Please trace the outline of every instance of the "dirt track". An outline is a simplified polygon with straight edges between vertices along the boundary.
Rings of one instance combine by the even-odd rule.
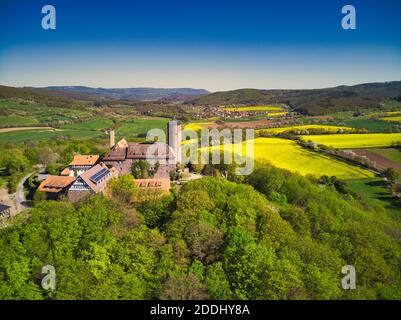
[[[55,130],[54,128],[48,127],[12,127],[8,128],[0,128],[0,133],[12,132],[17,131],[34,130],[41,130],[39,129],[46,130]]]
[[[353,152],[359,156],[365,156],[372,161],[376,162],[376,167],[380,170],[384,170],[388,168],[392,168],[397,169],[401,171],[401,164],[395,162],[385,157],[369,151],[368,149],[351,149]]]

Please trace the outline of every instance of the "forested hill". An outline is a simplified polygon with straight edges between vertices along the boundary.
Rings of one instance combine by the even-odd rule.
[[[27,87],[25,88],[20,88],[5,86],[0,85],[0,99],[20,99],[28,101],[32,101],[40,104],[44,104],[51,107],[68,107],[74,104],[84,104],[90,101],[94,101],[99,98],[88,94],[84,94],[71,92],[45,90]]]
[[[370,83],[351,86],[341,86],[332,88],[303,90],[271,90],[243,89],[207,94],[206,90],[188,89],[160,89],[144,88],[122,89],[97,89],[82,87],[19,88],[0,86],[0,98],[19,98],[53,106],[67,106],[72,103],[90,103],[96,102],[115,104],[128,102],[133,105],[147,105],[151,100],[159,103],[173,101],[185,101],[185,104],[217,106],[231,104],[243,104],[250,105],[278,103],[284,103],[290,106],[295,110],[302,113],[312,115],[322,115],[336,112],[376,107],[383,101],[391,99],[401,100],[401,81],[380,83]]]
[[[232,91],[218,92],[207,95],[194,99],[190,102],[196,104],[213,105],[236,104],[258,104],[285,103],[291,106],[297,111],[313,115],[318,115],[332,113],[337,111],[354,110],[362,108],[375,107],[381,102],[388,99],[401,99],[401,81],[377,83],[370,83],[351,86],[342,86],[331,88],[307,90],[271,90],[241,89]]]
[[[52,86],[43,88],[44,90],[49,91],[67,92],[70,93],[87,94],[91,96],[95,96],[99,98],[110,99],[154,101],[165,100],[178,100],[208,94],[209,92],[203,89],[183,88],[150,88],[146,87],[130,88],[95,88],[80,86]]]
[[[400,263],[401,251],[400,238],[401,230],[400,223],[389,218],[380,206],[371,207],[350,194],[340,194],[331,186],[319,185],[314,181],[267,165],[260,166],[242,183],[231,182],[221,178],[208,177],[187,183],[178,192],[164,198],[151,200],[140,205],[133,205],[130,195],[135,193],[132,180],[128,175],[112,181],[109,197],[96,196],[75,205],[65,201],[41,201],[25,216],[20,216],[14,225],[0,230],[0,299],[324,299],[401,299]],[[57,278],[56,291],[41,290],[41,267],[49,264],[55,267]],[[355,290],[341,289],[342,269],[343,265],[353,265],[356,270],[357,286]]]

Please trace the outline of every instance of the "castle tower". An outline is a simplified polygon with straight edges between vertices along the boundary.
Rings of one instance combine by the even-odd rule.
[[[109,132],[110,138],[110,148],[114,147],[115,143],[115,132],[114,130],[110,130]]]
[[[169,122],[168,123],[168,143],[169,145],[173,150],[175,154],[176,158],[176,162],[181,162],[181,144],[182,134],[181,125],[178,124],[178,121],[174,120]]]

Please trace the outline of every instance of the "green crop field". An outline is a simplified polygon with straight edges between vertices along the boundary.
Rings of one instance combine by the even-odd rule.
[[[255,106],[237,107],[228,107],[224,108],[224,110],[229,111],[280,111],[284,109],[280,106],[276,105],[267,105],[265,106]]]
[[[0,110],[3,109],[7,111],[7,116],[2,116],[0,122],[0,127],[11,126],[23,126],[37,124],[45,124],[54,121],[67,121],[71,122],[90,117],[91,116],[91,112],[84,110],[69,108],[49,107],[45,105],[26,103],[17,101],[0,99]]]
[[[83,130],[57,130],[45,129],[43,130],[34,130],[18,131],[2,133],[0,135],[0,141],[5,142],[9,142],[19,144],[29,140],[34,141],[44,141],[58,137],[68,136],[74,139],[87,139],[92,138],[99,137],[103,135],[102,133],[97,131]]]
[[[103,130],[108,128],[112,126],[114,122],[110,119],[93,119],[87,121],[79,122],[72,124],[61,126],[61,128],[71,129],[84,130]]]
[[[32,104],[22,103],[17,101],[4,99],[0,99],[0,108],[9,109],[13,109],[27,111],[33,111],[44,110],[42,109],[46,107],[36,104]]]
[[[366,203],[373,204],[377,204],[383,206],[386,210],[389,213],[393,216],[399,218],[401,217],[401,207],[397,206],[389,191],[385,182],[380,178],[369,178],[367,179],[361,179],[347,180],[347,185],[349,189],[355,192],[361,196]]]
[[[38,124],[40,122],[35,119],[31,117],[27,116],[26,117],[20,116],[1,116],[0,119],[0,128],[9,127],[26,126]]]
[[[347,127],[336,126],[320,125],[301,125],[297,126],[291,126],[287,127],[273,128],[258,130],[259,131],[268,132],[274,134],[276,134],[291,131],[297,131],[301,132],[305,130],[314,129],[320,129],[328,132],[335,133],[336,133],[340,131],[353,131],[353,128]]]
[[[373,119],[363,118],[351,118],[347,119],[335,120],[327,122],[327,124],[332,125],[338,125],[340,124],[349,127],[360,129],[366,129],[371,132],[389,132],[393,129],[394,125],[393,123],[386,121],[382,121]]]
[[[336,148],[364,148],[385,147],[390,146],[396,142],[401,142],[401,133],[389,133],[387,134],[373,133],[371,134],[343,134],[321,135],[307,135],[301,136],[303,140],[307,141],[310,140],[316,143],[329,146]]]
[[[372,149],[369,149],[369,151],[383,156],[397,163],[401,164],[401,149],[391,148],[376,148]]]
[[[303,175],[311,174],[317,176],[325,175],[337,177],[343,179],[369,178],[374,177],[373,173],[364,169],[343,162],[303,148],[291,140],[276,138],[256,138],[254,141],[254,156],[255,160],[267,160],[277,167],[289,170],[293,172],[297,172]],[[246,145],[243,141],[242,151],[245,155]],[[227,145],[231,147],[234,145]]]
[[[140,134],[145,134],[151,129],[157,128],[165,131],[166,133],[167,125],[169,119],[165,118],[139,118],[127,121],[121,123],[121,127],[118,128],[116,134],[119,137],[124,137],[128,139],[133,137],[137,137],[139,133]]]

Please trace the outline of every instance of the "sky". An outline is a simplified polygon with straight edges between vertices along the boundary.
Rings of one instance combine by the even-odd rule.
[[[231,90],[242,88],[274,89],[283,88],[319,88],[360,83],[401,80],[401,0],[295,0],[291,1],[251,0],[185,0],[142,1],[132,0],[97,1],[93,0],[0,0],[0,84],[20,87],[24,86],[77,85],[112,88],[121,87],[157,87],[164,88],[183,87],[202,88],[211,91]],[[349,3],[356,8],[356,30],[343,30],[341,24],[342,17],[341,8]],[[56,8],[56,30],[44,30],[41,25],[43,6],[49,4]]]

